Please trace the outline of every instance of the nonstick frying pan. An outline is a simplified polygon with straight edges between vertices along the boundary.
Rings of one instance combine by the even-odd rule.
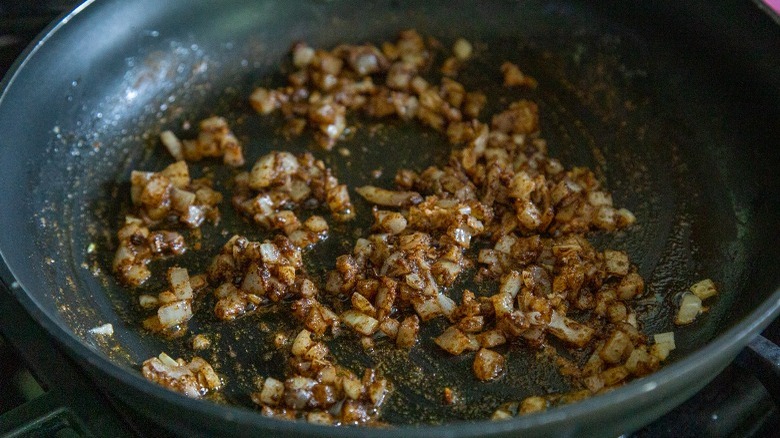
[[[86,3],[47,30],[8,74],[0,100],[1,252],[8,269],[2,279],[27,310],[109,391],[119,399],[182,434],[276,434],[306,436],[428,436],[609,435],[636,429],[682,402],[717,374],[780,310],[778,229],[780,214],[777,130],[780,114],[780,28],[751,2],[646,2],[498,1],[494,2],[314,1],[293,2],[105,0]],[[676,330],[677,347],[669,366],[607,394],[541,413],[499,422],[482,421],[501,401],[518,400],[535,393],[565,390],[562,379],[521,349],[511,353],[509,377],[495,384],[476,383],[465,361],[440,354],[426,337],[409,357],[388,350],[344,356],[342,363],[357,368],[372,364],[396,373],[395,390],[384,417],[400,426],[384,429],[333,428],[267,419],[249,407],[250,374],[266,375],[280,370],[265,327],[291,327],[284,317],[269,311],[228,324],[215,324],[205,312],[191,323],[191,330],[209,330],[216,340],[213,352],[230,384],[223,396],[231,405],[187,399],[144,380],[138,372],[141,361],[165,351],[174,356],[192,356],[185,339],[168,341],[142,332],[133,296],[110,276],[113,236],[128,203],[130,169],[158,170],[171,162],[156,142],[156,133],[215,114],[226,116],[246,146],[249,163],[271,149],[309,150],[314,143],[305,136],[290,142],[278,134],[278,120],[255,115],[246,100],[254,85],[281,85],[285,56],[292,43],[302,39],[314,46],[386,41],[408,27],[439,39],[446,48],[461,35],[476,44],[477,57],[459,78],[468,88],[485,90],[489,99],[488,113],[506,105],[499,98],[532,98],[540,104],[542,129],[552,154],[568,166],[591,166],[622,205],[636,213],[638,225],[620,234],[591,236],[596,246],[625,249],[649,283],[647,298],[636,305],[646,333]],[[422,168],[445,158],[449,149],[443,139],[419,126],[385,123],[374,137],[371,121],[353,120],[359,130],[344,145],[354,152],[348,157],[316,151],[350,187],[367,182],[368,171],[380,166],[387,184],[398,167]],[[680,293],[696,279],[712,277],[721,292],[708,313],[690,326],[677,330],[670,323]],[[540,81],[537,92],[502,91],[497,67],[506,59],[517,63]],[[307,255],[311,272],[323,272],[349,244],[349,237],[337,235]],[[204,233],[205,249],[224,241],[223,229],[264,237],[224,207],[225,218],[218,228]],[[446,409],[435,396],[445,384],[455,386],[466,402]],[[178,262],[202,268],[213,253],[192,251]],[[94,337],[88,329],[107,323],[114,325],[113,337]],[[225,177],[228,171],[212,161],[195,169]],[[331,347],[337,354],[348,347],[336,340]],[[429,335],[443,327],[432,325]]]

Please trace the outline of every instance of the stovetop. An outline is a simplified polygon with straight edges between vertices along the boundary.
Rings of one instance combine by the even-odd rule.
[[[104,394],[56,345],[49,337],[26,313],[6,290],[0,290],[0,436],[26,437],[133,436],[164,437],[173,435]],[[765,374],[754,362],[755,355],[743,353],[698,394],[644,429],[623,435],[629,437],[673,437],[718,436],[751,437],[775,436],[780,427],[780,408],[759,378],[770,381],[769,386],[780,385],[778,377]],[[0,77],[9,69],[13,61],[43,27],[73,5],[73,0],[49,0],[45,1],[0,2]],[[763,334],[774,343],[780,342],[780,320],[776,320]]]

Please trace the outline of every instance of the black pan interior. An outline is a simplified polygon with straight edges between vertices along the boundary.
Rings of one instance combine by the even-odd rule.
[[[129,5],[116,1],[109,7],[88,7],[75,18],[91,24],[90,28],[65,25],[35,55],[49,62],[29,62],[2,102],[2,228],[0,247],[19,284],[48,316],[93,348],[134,373],[142,361],[161,352],[190,358],[189,336],[169,341],[141,332],[134,293],[117,285],[109,272],[115,233],[129,202],[128,177],[131,169],[158,170],[173,162],[155,140],[161,130],[172,129],[184,137],[195,135],[181,126],[214,114],[226,116],[245,145],[249,163],[271,149],[312,150],[352,187],[368,182],[370,169],[382,168],[381,182],[388,184],[399,167],[423,168],[443,161],[450,149],[444,138],[415,124],[352,119],[357,132],[341,145],[351,151],[350,157],[319,151],[309,135],[289,142],[279,135],[280,119],[255,115],[246,100],[254,85],[281,86],[290,43],[301,40],[326,48],[345,42],[381,42],[410,27],[440,40],[446,48],[461,35],[476,44],[477,56],[458,78],[468,89],[480,89],[488,93],[488,115],[521,96],[540,103],[542,130],[553,154],[568,167],[584,165],[596,170],[619,204],[635,212],[639,225],[619,234],[591,236],[599,247],[625,249],[649,283],[648,295],[637,306],[646,333],[672,330],[670,323],[678,295],[696,280],[710,277],[722,291],[705,318],[676,332],[677,348],[671,360],[678,361],[742,320],[777,289],[779,188],[776,126],[780,119],[778,67],[743,46],[747,43],[728,33],[713,41],[710,28],[667,7],[663,13],[560,1],[463,3],[456,7],[450,2],[301,2],[294,5],[280,2],[196,2],[189,6],[144,1]],[[532,353],[511,348],[508,378],[496,383],[476,384],[467,357],[449,359],[425,338],[410,356],[398,355],[380,342],[375,352],[345,354],[342,363],[353,367],[376,366],[398,379],[384,419],[400,423],[437,422],[483,418],[502,402],[537,393],[566,391],[566,383]],[[217,323],[204,308],[190,325],[191,333],[206,332],[217,340],[208,356],[228,379],[226,401],[247,405],[253,375],[281,375],[280,359],[269,341],[279,326],[292,331],[296,326],[273,312],[262,312],[229,324]],[[238,231],[258,240],[270,236],[236,216],[226,202],[219,227],[204,227],[204,251],[192,251],[175,262],[202,269],[227,236]],[[322,274],[352,243],[353,235],[338,232],[308,255],[310,270]],[[539,88],[532,92],[501,89],[498,65],[510,59],[539,80]],[[229,177],[230,172],[214,161],[195,165],[195,173]],[[444,408],[439,397],[445,385],[462,394],[462,404]],[[93,337],[89,328],[111,321],[116,333],[109,339]],[[355,339],[347,337],[330,343],[337,356]],[[152,282],[141,290],[158,292],[162,285]],[[443,321],[428,328],[433,336],[444,327]],[[366,214],[370,207],[358,201],[358,213]],[[721,57],[713,57],[713,44],[720,44]],[[153,13],[139,14],[146,2]],[[26,102],[10,110],[8,102]]]

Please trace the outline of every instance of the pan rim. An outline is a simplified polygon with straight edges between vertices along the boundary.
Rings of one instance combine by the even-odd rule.
[[[698,375],[696,371],[702,361],[715,355],[727,356],[731,359],[756,335],[780,314],[780,284],[775,288],[774,292],[743,319],[695,351],[645,378],[639,379],[608,393],[594,396],[584,401],[551,409],[547,411],[498,422],[489,420],[452,422],[441,425],[395,426],[387,429],[343,428],[268,418],[246,407],[219,405],[208,401],[192,399],[166,389],[143,378],[140,373],[132,373],[89,346],[41,306],[35,295],[29,293],[23,282],[15,276],[13,267],[8,264],[4,249],[0,247],[0,257],[8,273],[2,272],[2,279],[6,286],[16,282],[18,286],[7,288],[39,325],[43,327],[76,360],[86,362],[95,369],[122,384],[194,414],[200,414],[244,425],[261,428],[280,433],[302,433],[323,436],[333,435],[354,437],[375,436],[379,437],[396,436],[399,432],[408,437],[426,436],[434,432],[440,436],[482,436],[486,434],[526,430],[545,425],[582,420],[607,407],[627,403],[636,403],[649,392],[664,390],[664,384],[675,380],[682,381],[684,377]],[[0,82],[0,106],[4,102],[7,92],[32,56],[59,30],[75,16],[93,4],[96,0],[87,0],[48,26],[28,46],[17,59]]]

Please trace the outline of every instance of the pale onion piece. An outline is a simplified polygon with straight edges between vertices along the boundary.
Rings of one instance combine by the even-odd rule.
[[[344,323],[357,332],[363,335],[368,336],[376,332],[378,328],[379,322],[375,319],[358,311],[350,309],[341,314],[341,319]]]
[[[469,247],[472,235],[468,228],[460,227],[454,230],[451,234],[456,243],[463,247]]]
[[[407,226],[407,219],[401,214],[397,212],[385,211],[378,211],[377,213],[376,220],[377,224],[382,230],[394,235],[402,232]]]
[[[583,383],[585,387],[593,393],[596,393],[601,390],[604,386],[604,382],[599,375],[589,375],[583,379]]]
[[[634,224],[636,221],[636,217],[632,212],[625,208],[621,208],[617,210],[617,223],[619,227],[625,227]]]
[[[191,371],[198,374],[198,380],[202,382],[204,381],[208,389],[217,390],[221,387],[222,383],[218,376],[209,363],[200,357],[194,357],[187,366]]]
[[[424,281],[421,276],[417,273],[413,272],[405,276],[405,281],[408,286],[416,290],[420,290],[424,289],[425,285]]]
[[[239,167],[245,165],[245,159],[243,155],[243,151],[241,146],[234,134],[228,132],[222,140],[220,145],[223,152],[223,162],[227,165],[234,167]]]
[[[473,372],[478,379],[484,381],[492,380],[498,377],[503,371],[505,367],[505,360],[504,356],[491,350],[481,348],[476,355],[473,364]]]
[[[274,172],[275,158],[274,154],[268,154],[259,158],[254,165],[250,173],[249,182],[250,187],[257,190],[270,186],[274,178]]]
[[[357,400],[361,395],[363,391],[363,385],[356,377],[352,376],[344,376],[342,379],[342,387],[347,398],[354,400]]]
[[[150,309],[158,307],[159,303],[158,298],[151,295],[144,294],[139,296],[139,304],[142,308],[146,309]]]
[[[711,279],[707,279],[699,281],[690,287],[690,291],[695,295],[702,300],[705,300],[713,296],[717,295],[717,290],[714,283]]]
[[[692,293],[686,292],[682,297],[679,310],[678,311],[674,323],[677,325],[684,325],[693,322],[702,311],[703,308],[701,299]]]
[[[300,294],[304,297],[314,297],[317,292],[317,287],[312,281],[308,279],[304,279],[301,284],[300,290]]]
[[[114,331],[113,324],[107,323],[102,325],[95,327],[89,330],[89,334],[90,333],[94,335],[109,336],[113,335]]]
[[[405,318],[397,328],[396,345],[402,348],[412,348],[416,343],[419,330],[419,319],[416,315],[412,315]]]
[[[203,221],[205,217],[204,209],[199,206],[190,205],[186,210],[180,217],[181,221],[194,228],[199,226]]]
[[[324,305],[318,305],[318,309],[322,318],[326,323],[331,324],[335,324],[338,320],[338,315],[333,311]]]
[[[328,365],[318,372],[317,380],[321,383],[328,385],[336,385],[339,378],[337,369],[332,365]]]
[[[313,60],[315,56],[315,50],[303,43],[300,43],[295,46],[292,53],[293,61],[293,65],[298,68],[303,68],[309,65]]]
[[[374,406],[376,407],[380,406],[383,402],[388,391],[387,385],[387,381],[384,379],[378,379],[369,386],[367,391],[369,398]]]
[[[164,168],[160,173],[168,179],[174,187],[182,189],[186,188],[191,182],[191,180],[187,164],[183,161],[178,161]]]
[[[597,207],[604,206],[612,206],[613,204],[612,198],[610,194],[606,192],[600,191],[593,191],[587,194],[588,203],[593,206]]]
[[[416,313],[418,314],[423,321],[427,321],[432,319],[442,314],[442,310],[438,300],[431,297],[425,297],[425,299],[416,300],[412,303]]]
[[[187,321],[192,317],[192,309],[189,300],[183,300],[165,304],[159,308],[157,314],[160,324],[165,328],[169,328]]]
[[[497,251],[489,249],[481,249],[478,254],[478,262],[482,264],[491,265],[496,265],[499,261]]]
[[[423,199],[419,193],[411,191],[395,191],[384,189],[377,187],[368,185],[356,188],[356,192],[369,202],[374,204],[391,207],[399,207],[419,204]]]
[[[163,305],[179,301],[178,297],[172,292],[168,290],[159,293],[157,298],[159,303],[159,305]]]
[[[192,338],[192,348],[196,350],[203,350],[209,348],[211,345],[211,341],[206,335],[202,334],[198,334]]]
[[[466,60],[471,57],[473,49],[472,45],[466,39],[462,38],[458,38],[453,46],[453,52],[455,56],[458,60],[462,61]]]
[[[475,336],[481,347],[486,348],[491,348],[496,346],[505,344],[507,340],[504,334],[499,330],[492,329],[479,334]]]
[[[146,265],[142,264],[131,264],[123,273],[123,279],[128,283],[134,286],[137,286],[143,283],[151,277],[152,273]]]
[[[325,425],[329,425],[333,424],[333,416],[327,412],[317,411],[311,412],[306,413],[306,420],[308,423]]]
[[[513,418],[512,413],[504,409],[498,409],[492,414],[491,419],[491,420],[496,421],[507,420]]]
[[[501,282],[499,290],[500,293],[509,295],[513,299],[515,298],[520,289],[522,281],[521,275],[516,271],[512,270],[501,278]]]
[[[630,325],[635,328],[638,328],[638,324],[636,316],[636,315],[637,314],[632,312],[627,315],[626,319],[626,323]]]
[[[529,201],[531,193],[534,191],[536,185],[533,178],[525,171],[518,171],[513,178],[508,188],[509,189],[508,196],[522,200]]]
[[[432,265],[432,270],[439,282],[445,285],[453,283],[461,272],[462,268],[460,264],[448,260],[440,259]]]
[[[523,400],[520,404],[518,412],[521,414],[527,414],[535,412],[540,412],[546,410],[548,406],[548,400],[543,397],[539,396],[532,396]]]
[[[280,256],[277,246],[271,243],[266,242],[260,245],[260,254],[262,261],[266,264],[277,264],[279,260]]]
[[[667,332],[654,335],[655,343],[650,348],[650,353],[661,361],[663,361],[667,359],[672,350],[676,348],[673,332]]]
[[[640,296],[644,291],[644,281],[640,275],[636,273],[630,273],[621,279],[621,280],[617,288],[618,297],[622,300],[628,300]]]
[[[434,338],[434,342],[440,347],[446,351],[454,355],[458,355],[467,349],[471,347],[471,339],[454,326],[451,326],[438,337]]]
[[[599,352],[600,357],[607,363],[614,364],[620,363],[625,355],[633,346],[628,335],[621,331],[617,330],[611,334],[602,347]]]
[[[128,247],[124,243],[120,243],[119,247],[114,255],[113,267],[115,271],[120,266],[126,263],[131,265],[135,260],[135,252]]]
[[[266,291],[263,279],[256,264],[253,263],[249,268],[241,284],[241,290],[247,293],[259,296],[264,296]]]
[[[674,332],[665,332],[663,333],[659,333],[654,335],[653,337],[656,344],[664,344],[668,346],[672,350],[676,349],[675,341]]]
[[[193,205],[196,201],[196,197],[195,193],[177,188],[173,188],[170,198],[173,209],[180,213],[188,211],[189,207]]]
[[[316,383],[313,379],[301,376],[294,376],[285,380],[285,388],[284,401],[287,406],[296,409],[303,409],[312,397],[311,390]]]
[[[374,245],[368,239],[362,238],[358,238],[355,244],[353,252],[357,256],[362,256],[369,257],[373,253],[373,249]]]
[[[501,237],[495,245],[494,250],[509,254],[513,251],[512,250],[513,245],[517,242],[517,238],[513,234],[508,234]]]
[[[359,293],[356,292],[351,295],[351,303],[353,308],[358,311],[371,316],[376,316],[376,309],[369,300]]]
[[[213,206],[221,203],[223,198],[221,193],[209,187],[204,186],[199,188],[195,191],[196,197],[196,202],[199,204],[204,204],[209,206]]]
[[[250,104],[258,113],[266,115],[277,109],[279,105],[278,94],[275,90],[270,90],[260,87],[254,90],[250,96]]]
[[[315,342],[312,346],[304,355],[303,358],[309,361],[321,360],[325,358],[329,352],[328,348],[325,344],[320,342]]]
[[[650,354],[654,355],[658,360],[662,361],[666,360],[671,352],[671,350],[667,344],[653,344],[650,348]]]
[[[217,287],[214,291],[214,294],[217,299],[221,299],[225,298],[229,296],[235,295],[239,292],[236,286],[231,283],[226,282]]]
[[[182,149],[182,143],[172,131],[167,130],[160,133],[160,139],[162,143],[173,157],[178,161],[184,161],[184,155]]]
[[[555,336],[560,339],[581,348],[585,346],[590,341],[594,334],[594,330],[587,326],[577,322],[559,314],[557,311],[553,311],[551,317],[548,327],[548,331]]]
[[[397,343],[397,336],[400,326],[399,320],[392,318],[386,318],[380,323],[379,330],[387,336],[392,339],[396,339]]]
[[[614,230],[616,226],[615,209],[612,207],[606,206],[602,206],[604,207],[599,207],[593,219],[593,224],[603,229],[609,231]]]
[[[627,255],[625,252],[612,250],[604,250],[604,256],[607,274],[619,276],[624,276],[628,274],[630,263]]]
[[[296,356],[302,356],[310,349],[314,342],[311,339],[311,332],[305,329],[299,332],[294,341],[291,350],[292,354]]]
[[[490,297],[493,304],[495,313],[497,318],[501,318],[512,313],[513,309],[513,300],[510,294],[504,293],[499,293]]]
[[[165,330],[160,324],[158,316],[155,314],[146,318],[142,321],[142,325],[144,329],[154,332],[159,332]]]
[[[308,377],[300,376],[294,376],[286,380],[285,385],[289,389],[294,391],[303,390],[308,390],[318,383],[315,380]]]
[[[262,157],[257,160],[252,169],[249,176],[249,186],[253,189],[258,190],[263,189],[271,185],[280,176],[292,175],[300,168],[299,163],[296,157],[292,154],[288,152],[273,152]]]
[[[624,365],[630,373],[636,376],[643,376],[648,374],[654,370],[658,365],[659,359],[652,356],[643,348],[636,348],[630,354]]]
[[[180,366],[180,364],[164,352],[161,352],[161,353],[158,357],[160,361],[164,365],[168,367],[176,367]]]
[[[442,313],[448,318],[454,313],[458,306],[452,299],[440,291],[437,295],[438,303]]]
[[[291,199],[295,202],[302,202],[311,195],[311,190],[305,181],[297,179],[293,179],[289,185],[289,194]]]
[[[130,177],[131,185],[131,202],[135,205],[139,205],[141,202],[141,194],[146,184],[151,178],[154,173],[150,172],[145,172],[133,170]]]
[[[330,229],[325,219],[322,216],[314,215],[307,219],[304,223],[304,227],[310,231],[319,234],[327,232]]]
[[[466,336],[467,337],[469,342],[466,348],[467,351],[476,351],[480,349],[481,347],[479,342],[477,339],[476,335],[471,333],[467,333]]]
[[[265,379],[262,390],[260,394],[260,401],[264,404],[271,406],[275,406],[278,405],[282,398],[284,393],[284,383],[273,378],[270,377]]]
[[[186,269],[179,267],[173,267],[168,270],[168,279],[175,295],[180,300],[188,300],[193,298],[193,291],[190,282],[189,274]]]
[[[619,365],[606,370],[600,374],[600,378],[604,381],[606,387],[613,386],[618,384],[625,380],[630,374],[628,370],[625,366]]]
[[[534,230],[542,224],[542,213],[536,205],[530,201],[516,202],[517,208],[517,219],[522,225],[530,230]]]
[[[288,265],[277,266],[277,280],[285,284],[290,285],[294,284],[295,278],[295,267]],[[274,281],[273,278],[268,281]]]

